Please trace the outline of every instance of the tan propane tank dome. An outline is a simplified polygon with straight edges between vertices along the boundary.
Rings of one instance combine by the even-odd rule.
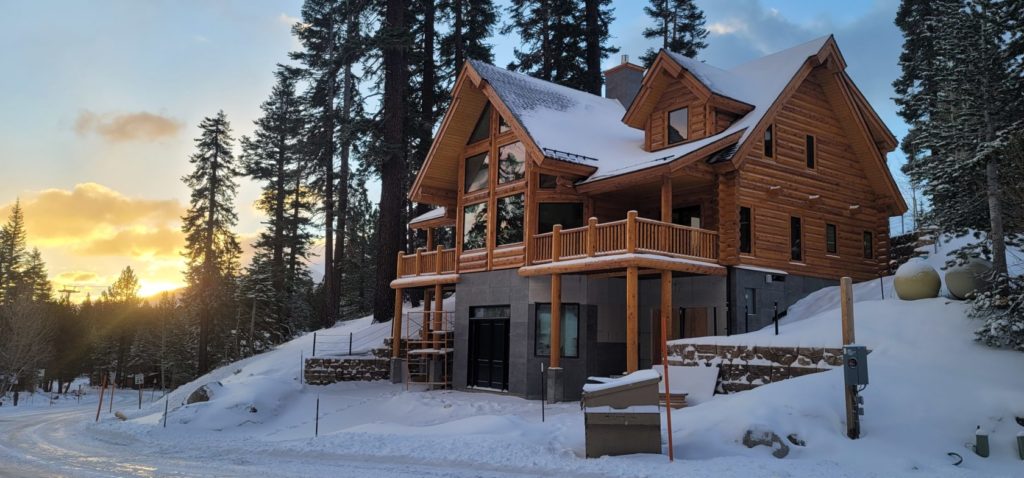
[[[992,271],[993,266],[991,262],[978,258],[970,258],[967,263],[949,268],[945,274],[945,282],[950,294],[955,298],[963,300],[967,298],[971,293],[984,287],[986,279],[985,275]]]
[[[937,297],[941,286],[941,280],[937,271],[922,259],[914,258],[899,267],[896,272],[894,279],[894,287],[899,298],[903,300],[914,300]]]

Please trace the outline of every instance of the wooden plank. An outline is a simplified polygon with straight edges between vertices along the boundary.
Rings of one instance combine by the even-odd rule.
[[[626,345],[627,373],[638,371],[639,361],[638,322],[638,270],[636,266],[627,267],[626,290]]]

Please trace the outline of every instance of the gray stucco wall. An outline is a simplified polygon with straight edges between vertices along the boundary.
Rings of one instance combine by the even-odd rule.
[[[760,329],[771,324],[776,302],[780,316],[791,305],[809,294],[822,288],[839,284],[837,280],[803,276],[793,274],[779,275],[764,271],[731,267],[729,273],[729,299],[732,306],[729,312],[731,329],[732,334],[743,333]],[[746,305],[745,294],[749,288],[754,290],[754,310],[749,310],[748,322],[744,322],[744,312]],[[768,277],[772,278],[769,282]]]

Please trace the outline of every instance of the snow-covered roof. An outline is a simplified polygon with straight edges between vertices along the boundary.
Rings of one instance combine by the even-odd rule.
[[[584,182],[590,182],[655,166],[679,158],[736,133],[741,133],[738,143],[723,144],[723,149],[744,142],[808,57],[818,53],[828,40],[827,36],[725,70],[670,52],[669,57],[689,71],[714,93],[752,105],[754,109],[721,132],[698,140],[652,152],[644,151],[644,131],[630,127],[621,121],[626,110],[616,99],[606,98],[471,60],[472,67],[488,83],[542,151],[551,158],[593,166],[598,169]],[[722,157],[715,155],[716,160],[728,159],[736,149]]]
[[[409,226],[412,227],[417,224],[445,217],[447,212],[445,207],[441,206],[442,207],[437,207],[427,212],[415,217],[409,221]]]

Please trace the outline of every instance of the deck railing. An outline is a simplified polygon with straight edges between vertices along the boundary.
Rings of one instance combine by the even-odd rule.
[[[591,218],[586,226],[564,230],[557,224],[552,232],[536,235],[531,238],[531,264],[628,253],[644,253],[714,262],[718,261],[718,233],[714,231],[662,222],[638,217],[636,211],[630,211],[626,219],[599,224],[596,218]]]
[[[407,254],[400,252],[398,256],[397,268],[397,277],[406,277],[430,274],[441,274],[454,273],[456,270],[456,260],[455,249],[445,249],[440,245],[433,251],[427,251],[421,248],[414,253]]]

